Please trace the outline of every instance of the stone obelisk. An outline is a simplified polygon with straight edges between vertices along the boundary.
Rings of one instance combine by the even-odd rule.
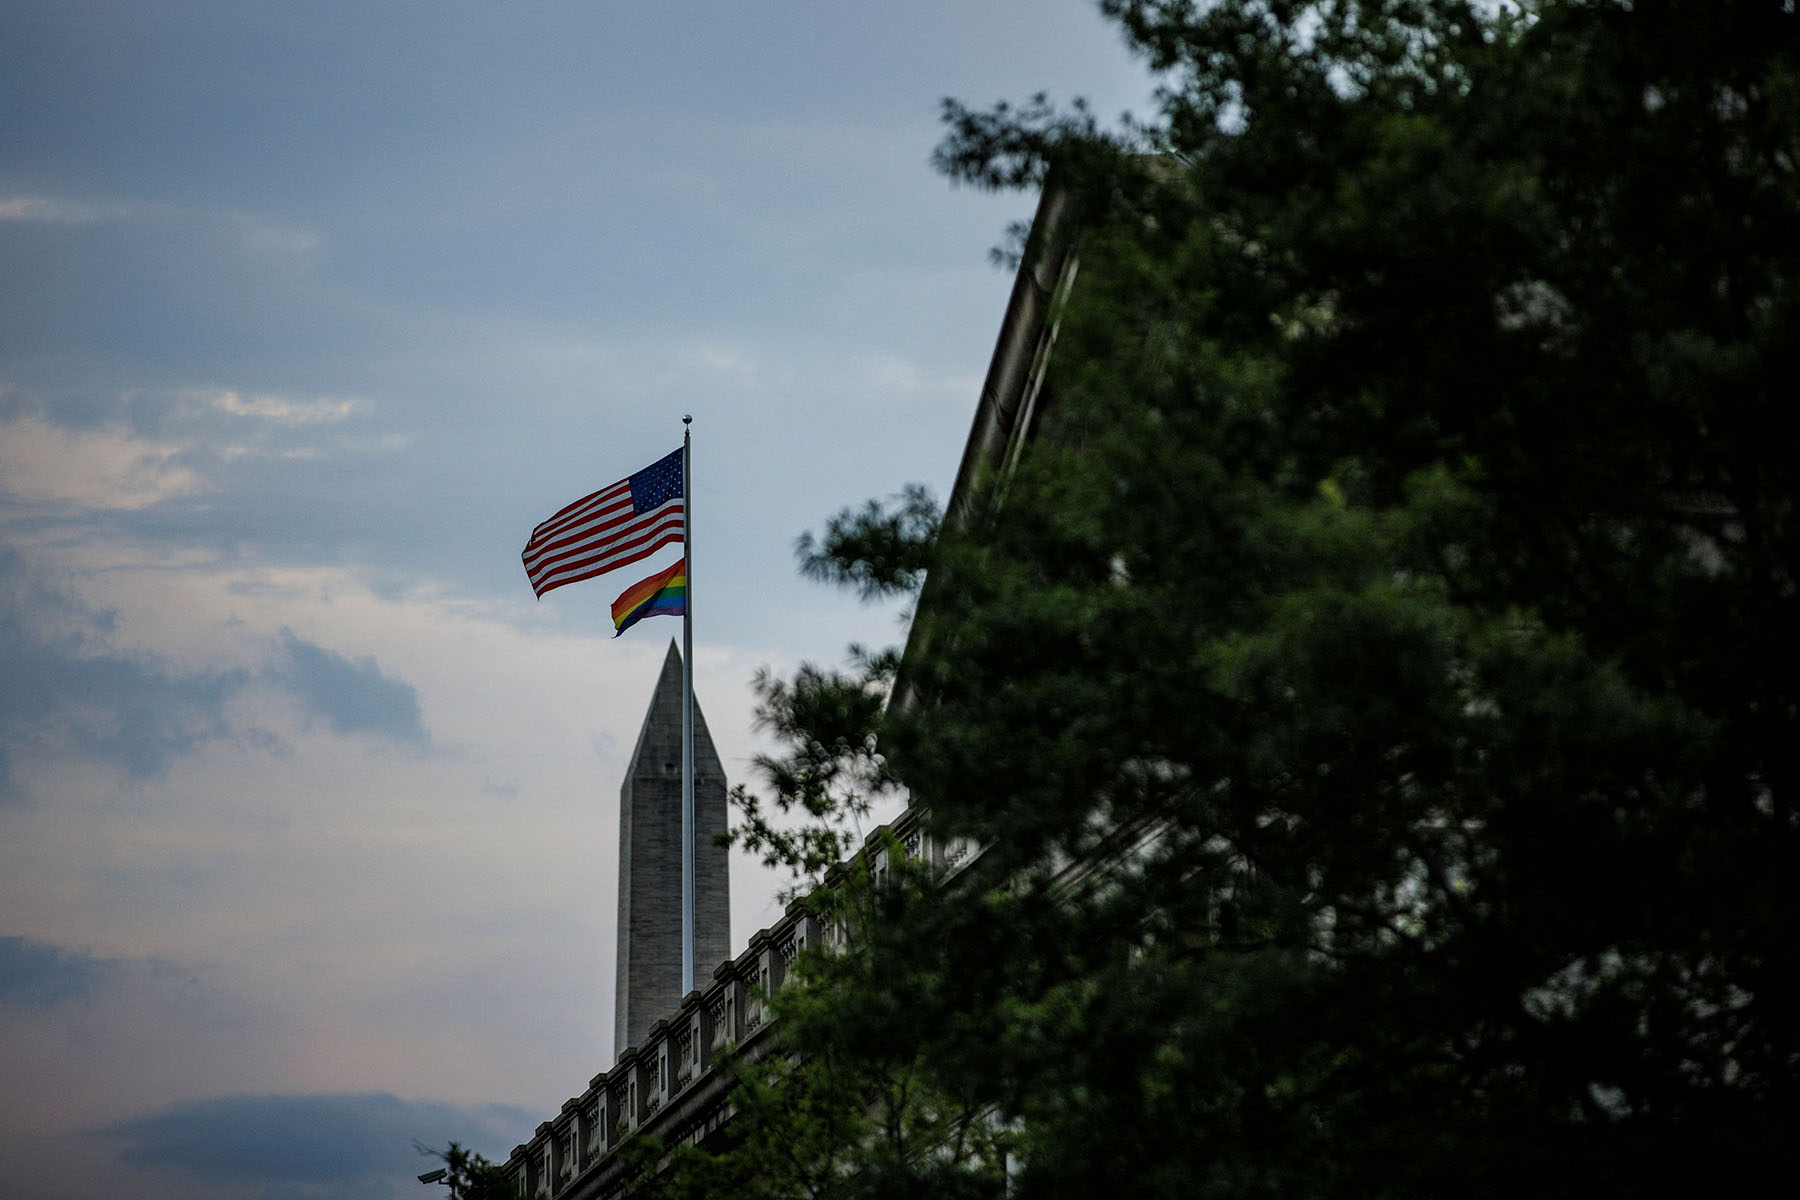
[[[672,639],[621,790],[619,882],[614,1056],[643,1041],[654,1022],[675,1015],[682,998],[682,659]],[[710,979],[712,969],[730,955],[728,852],[714,840],[727,831],[727,787],[724,772],[696,699],[694,710],[695,867],[694,892],[694,950],[696,986]]]

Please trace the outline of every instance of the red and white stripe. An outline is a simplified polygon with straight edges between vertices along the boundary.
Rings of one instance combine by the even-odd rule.
[[[685,503],[678,495],[658,507],[634,516],[629,478],[572,503],[537,526],[522,554],[524,568],[538,597],[555,588],[597,576],[646,557],[665,546],[685,540]]]

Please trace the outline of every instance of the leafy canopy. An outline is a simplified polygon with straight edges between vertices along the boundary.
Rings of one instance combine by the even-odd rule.
[[[917,502],[844,514],[829,530],[812,568],[870,592],[931,578],[905,675],[914,703],[883,707],[894,657],[767,684],[768,717],[791,752],[766,764],[779,797],[813,832],[783,835],[759,808],[746,832],[812,880],[870,787],[907,789],[937,837],[973,837],[985,852],[947,888],[912,872],[857,899],[862,932],[783,1009],[793,1062],[830,1061],[837,1101],[906,1071],[917,1111],[980,1125],[998,1140],[951,1164],[914,1144],[901,1157],[869,1126],[824,1131],[838,1163],[813,1196],[914,1170],[986,1180],[1008,1150],[1019,1194],[1367,1196],[1708,1193],[1783,1170],[1800,1065],[1796,788],[1800,727],[1795,460],[1787,419],[1800,369],[1800,21],[1788,2],[1107,0],[1101,6],[1161,81],[1156,119],[1107,130],[1085,108],[947,106],[940,169],[978,187],[1063,187],[1080,203],[1079,270],[1051,361],[1038,436],[1010,477],[934,533]],[[791,1184],[747,1171],[742,1187],[791,1195]]]

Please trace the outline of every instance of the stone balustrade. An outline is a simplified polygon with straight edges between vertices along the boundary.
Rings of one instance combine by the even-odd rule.
[[[809,946],[841,944],[843,929],[827,929],[797,900],[772,927],[756,932],[740,955],[717,966],[710,983],[687,994],[677,1011],[654,1024],[642,1045],[624,1047],[612,1069],[593,1077],[584,1093],[565,1102],[556,1118],[540,1124],[530,1142],[515,1147],[505,1167],[523,1196],[575,1200],[614,1200],[624,1185],[613,1153],[624,1140],[640,1131],[656,1134],[667,1145],[704,1144],[729,1121],[730,1080],[713,1067],[726,1052],[735,1049],[752,1058],[765,1051],[769,1027],[766,999],[782,986],[795,961]],[[870,835],[861,854],[875,854],[871,864],[878,880],[886,872],[889,835],[902,854],[925,861],[946,878],[973,860],[973,845],[959,842],[940,847],[922,828],[912,810]]]

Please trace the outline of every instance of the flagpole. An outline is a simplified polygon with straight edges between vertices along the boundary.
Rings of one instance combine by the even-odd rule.
[[[693,602],[692,549],[693,499],[691,485],[691,414],[684,414],[683,471],[683,528],[687,583],[683,617],[682,814],[682,998],[694,990],[695,803],[694,754],[692,606]]]

